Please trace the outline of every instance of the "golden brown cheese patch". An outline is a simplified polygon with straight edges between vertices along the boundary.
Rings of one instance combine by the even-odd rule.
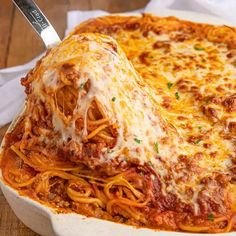
[[[235,29],[227,26],[215,26],[184,21],[173,17],[161,18],[149,15],[144,15],[139,17],[134,16],[130,17],[112,16],[97,18],[86,22],[77,27],[72,34],[84,32],[97,32],[111,35],[116,39],[137,71],[144,79],[146,85],[155,88],[161,111],[165,118],[190,145],[186,147],[187,156],[196,161],[198,166],[209,170],[205,177],[209,177],[214,173],[225,173],[235,179],[235,174],[231,170],[235,160],[236,100],[236,36]],[[192,172],[197,175],[197,171]]]

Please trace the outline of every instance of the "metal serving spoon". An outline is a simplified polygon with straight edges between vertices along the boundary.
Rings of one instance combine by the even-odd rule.
[[[50,48],[58,44],[61,40],[58,35],[57,33],[48,20],[42,12],[38,7],[33,0],[12,0],[21,12],[26,18],[31,25],[41,38],[47,48]]]

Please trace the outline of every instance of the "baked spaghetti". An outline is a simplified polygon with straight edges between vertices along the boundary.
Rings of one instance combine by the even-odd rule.
[[[161,18],[145,15],[141,17],[103,17],[86,22],[80,26],[58,46],[52,49],[38,63],[21,82],[26,88],[27,97],[25,110],[12,130],[5,137],[5,143],[1,156],[1,167],[5,182],[23,194],[55,209],[59,212],[73,212],[126,224],[164,230],[214,233],[234,231],[236,227],[235,143],[236,125],[236,86],[235,49],[236,37],[234,29],[225,26],[219,27],[187,22],[172,18]],[[119,44],[113,39],[105,34],[111,35]]]

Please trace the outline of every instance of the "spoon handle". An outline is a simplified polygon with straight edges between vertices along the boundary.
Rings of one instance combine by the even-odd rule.
[[[12,0],[26,18],[31,25],[41,38],[47,48],[50,48],[56,45],[61,41],[57,33],[48,20],[42,12],[34,2],[33,0]]]

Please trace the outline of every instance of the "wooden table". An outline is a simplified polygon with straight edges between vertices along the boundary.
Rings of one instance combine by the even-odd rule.
[[[9,0],[1,0],[0,15],[0,68],[3,68],[17,65],[25,63],[33,58],[45,50],[43,43],[18,11]],[[66,26],[66,14],[68,10],[85,10],[100,9],[112,12],[120,12],[133,10],[144,7],[147,4],[148,0],[49,0],[35,0],[36,2],[46,15],[61,37],[63,37]],[[5,200],[0,190],[0,236],[31,236],[37,235],[21,223],[16,217]],[[0,129],[0,142],[6,130],[7,125]],[[1,113],[0,118],[1,120]]]

